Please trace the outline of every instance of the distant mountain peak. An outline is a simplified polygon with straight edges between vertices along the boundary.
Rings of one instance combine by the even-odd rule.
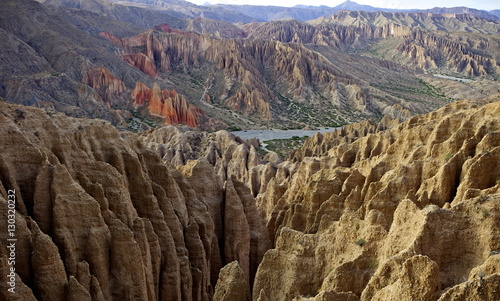
[[[355,2],[354,1],[346,0],[346,1],[334,7],[337,9],[350,10],[357,10],[372,11],[376,11],[381,9],[367,5],[362,5]]]

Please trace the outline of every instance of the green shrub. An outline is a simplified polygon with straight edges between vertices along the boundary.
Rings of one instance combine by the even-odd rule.
[[[355,241],[356,246],[357,245],[360,246],[364,246],[366,244],[366,240],[361,238]]]
[[[448,162],[453,156],[454,155],[450,152],[452,151],[447,151],[444,156],[445,162]]]

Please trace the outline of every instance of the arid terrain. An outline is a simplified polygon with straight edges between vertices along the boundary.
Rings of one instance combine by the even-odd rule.
[[[260,6],[210,5],[199,6],[180,0],[4,0],[0,5],[0,220],[0,300],[38,300],[313,301],[421,300],[425,301],[500,300],[500,23],[497,12],[458,8],[407,11],[383,10],[347,1],[337,7],[268,7],[264,15]],[[332,132],[262,143],[257,139],[242,139],[227,130],[279,128],[311,129],[330,126]]]
[[[141,300],[213,300],[246,300],[247,296],[257,300],[389,300],[403,297],[409,300],[495,300],[500,288],[499,252],[500,133],[499,128],[500,100],[499,96],[488,99],[455,102],[433,113],[413,117],[402,123],[385,119],[379,123],[362,122],[332,133],[318,134],[283,161],[273,152],[261,158],[253,144],[242,140],[225,131],[210,134],[172,127],[165,127],[140,134],[119,132],[107,121],[76,119],[39,109],[0,102],[1,148],[1,205],[7,207],[7,191],[14,190],[16,198],[16,295],[6,293],[7,257],[6,248],[1,248],[2,294],[8,300],[121,300],[133,298]],[[2,224],[2,242],[6,240],[6,224]]]
[[[500,23],[496,16],[480,11],[432,13],[427,11],[417,11],[409,13],[376,11],[366,7],[369,12],[340,10],[346,6],[320,12],[311,8],[302,8],[303,16],[296,15],[298,8],[282,10],[283,17],[295,16],[298,20],[270,17],[262,22],[256,22],[251,11],[235,11],[233,7],[199,6],[183,1],[119,1],[89,0],[85,1],[51,0],[6,0],[0,7],[0,26],[3,44],[0,56],[2,60],[0,96],[9,102],[46,108],[64,113],[68,116],[105,119],[122,129],[141,131],[163,124],[183,124],[198,128],[212,130],[238,128],[293,128],[332,127],[370,119],[378,121],[385,116],[405,120],[416,114],[427,113],[455,100],[493,95],[499,92]],[[437,75],[467,80],[472,85],[488,87],[471,89],[468,85],[460,86],[453,79],[444,80]],[[346,3],[356,9],[355,3]]]

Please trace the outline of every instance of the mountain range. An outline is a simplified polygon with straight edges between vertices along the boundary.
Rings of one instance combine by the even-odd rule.
[[[43,107],[73,116],[103,118],[124,129],[139,130],[163,123],[172,124],[182,123],[207,129],[276,127],[283,128],[297,128],[341,125],[369,118],[379,119],[385,116],[403,119],[438,108],[453,99],[451,90],[456,84],[451,81],[446,87],[438,88],[433,85],[435,78],[424,74],[430,72],[455,77],[479,78],[495,87],[499,69],[499,21],[470,14],[342,11],[305,22],[291,19],[248,23],[254,17],[227,8],[198,6],[182,1],[143,1],[127,2],[48,0],[38,3],[28,0],[8,1],[0,7],[0,24],[5,43],[1,56],[6,63],[2,65],[0,97],[12,102]],[[313,8],[294,7],[298,11],[309,11]],[[277,11],[287,12],[288,8],[275,7]],[[240,25],[227,22],[236,18]]]
[[[342,10],[374,12],[380,11],[385,12],[394,12],[415,13],[413,12],[440,14],[469,14],[488,19],[498,19],[494,11],[487,11],[463,7],[443,8],[437,7],[429,9],[391,9],[362,5],[348,0],[336,6],[332,7],[324,5],[319,6],[297,5],[293,7],[284,7],[269,5],[264,6],[254,5],[211,4],[198,6],[190,2],[181,0],[177,1],[163,0],[132,0],[128,1],[116,0],[112,0],[112,2],[125,4],[133,4],[144,7],[160,7],[163,9],[172,10],[183,13],[190,17],[199,16],[210,18],[218,19],[215,14],[226,15],[230,12],[238,14],[240,19],[232,22],[240,22],[247,23],[247,18],[251,18],[252,22],[261,22],[285,18],[293,18],[301,21],[305,21],[329,16]],[[228,21],[228,19],[219,19],[221,20]]]

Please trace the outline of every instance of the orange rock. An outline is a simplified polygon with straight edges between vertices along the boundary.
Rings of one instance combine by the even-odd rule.
[[[158,31],[162,31],[168,33],[172,32],[174,30],[167,24],[161,24],[154,26],[154,28],[153,29]]]
[[[205,115],[202,110],[189,104],[185,98],[174,90],[161,90],[158,84],[154,84],[152,89],[150,89],[141,82],[137,82],[136,87],[132,93],[133,104],[135,108],[148,106],[149,114],[165,118],[165,125],[185,123],[191,127],[197,127],[199,124],[198,120],[200,116],[204,116]]]

